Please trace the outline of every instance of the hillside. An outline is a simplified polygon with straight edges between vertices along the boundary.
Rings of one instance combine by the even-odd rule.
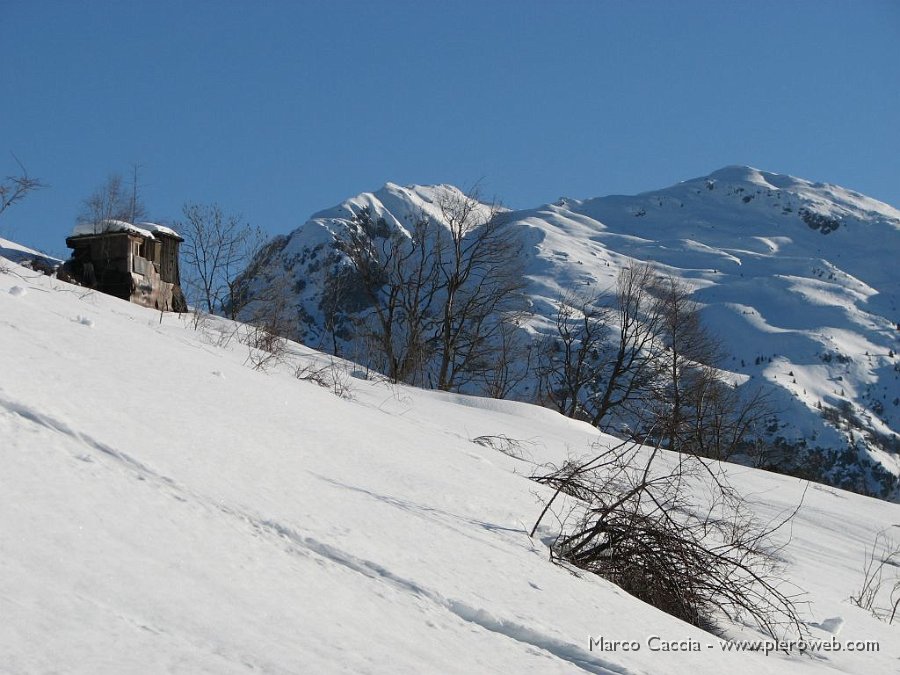
[[[897,359],[900,281],[894,263],[900,253],[900,210],[843,188],[742,167],[730,167],[656,192],[584,200],[566,199],[534,209],[503,212],[508,232],[522,247],[531,317],[523,332],[536,344],[551,328],[555,301],[568,291],[598,293],[610,289],[620,271],[637,260],[654,262],[660,272],[674,274],[690,285],[708,326],[723,342],[726,356],[721,366],[746,388],[760,386],[769,393],[775,412],[763,433],[779,470],[812,477],[837,486],[893,500],[900,498],[900,363]],[[289,235],[275,239],[247,273],[248,285],[258,295],[288,279],[290,300],[300,319],[296,336],[308,345],[330,348],[323,315],[323,290],[327,272],[335,263],[334,240],[364,208],[396,232],[423,215],[440,222],[440,196],[459,193],[453,186],[403,187],[389,183],[377,192],[361,194],[316,215]],[[534,383],[525,382],[512,395],[525,402],[534,400]]]
[[[732,481],[762,519],[778,518],[804,501],[779,554],[787,566],[787,580],[808,592],[802,612],[812,639],[879,642],[879,652],[819,652],[807,656],[724,651],[717,638],[653,609],[598,578],[574,573],[547,560],[555,521],[533,538],[526,535],[549,491],[528,479],[541,463],[590,454],[593,446],[616,442],[583,424],[526,404],[430,392],[386,384],[349,364],[338,369],[346,398],[293,376],[295,368],[329,363],[323,355],[291,343],[283,362],[262,373],[250,367],[247,348],[230,335],[241,327],[217,319],[194,326],[189,317],[156,312],[46,278],[0,258],[0,485],[4,506],[0,513],[0,670],[5,673],[175,673],[426,672],[757,673],[894,672],[900,655],[897,624],[889,627],[847,601],[861,584],[865,550],[879,529],[900,529],[900,506],[769,473],[732,466]],[[520,459],[472,442],[473,437],[502,434],[522,441]],[[640,641],[637,652],[591,650],[588,636]],[[703,646],[700,652],[652,652],[646,639],[651,636]],[[723,620],[721,630],[728,639],[761,637],[752,627]]]

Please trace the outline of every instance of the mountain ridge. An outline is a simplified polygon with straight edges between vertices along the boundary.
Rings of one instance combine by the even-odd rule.
[[[520,244],[531,314],[526,330],[534,340],[548,332],[555,303],[569,291],[601,292],[613,286],[619,271],[636,261],[645,261],[689,284],[709,326],[722,338],[727,351],[724,368],[741,380],[765,387],[783,410],[769,426],[768,440],[781,448],[776,468],[889,499],[900,499],[900,435],[900,367],[896,361],[899,284],[892,262],[900,256],[900,210],[839,186],[734,165],[655,191],[578,200],[566,198],[530,209],[504,210],[500,217]],[[256,262],[246,281],[256,294],[286,275],[293,283],[292,303],[301,321],[297,336],[314,347],[325,345],[321,307],[326,273],[341,258],[334,248],[335,238],[363,208],[390,230],[405,230],[418,216],[440,221],[440,196],[463,194],[452,185],[402,186],[388,182],[380,190],[360,194],[317,213]],[[514,397],[533,401],[534,388],[524,384]]]

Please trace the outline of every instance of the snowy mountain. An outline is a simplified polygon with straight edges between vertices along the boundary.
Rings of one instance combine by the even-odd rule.
[[[542,464],[587,455],[617,441],[584,424],[524,403],[425,391],[366,378],[364,370],[293,343],[264,373],[240,338],[247,328],[216,318],[196,322],[188,315],[164,314],[45,277],[0,257],[0,609],[0,671],[7,673],[455,673],[892,673],[900,658],[899,627],[877,620],[847,599],[860,590],[867,548],[878,530],[900,531],[900,506],[758,470],[730,465],[731,482],[761,519],[773,521],[803,505],[779,541],[785,581],[806,591],[801,609],[813,652],[744,651],[736,640],[762,638],[752,626],[722,618],[719,638],[638,601],[603,579],[552,563],[547,552],[559,522],[549,519],[534,538],[527,535],[551,490],[528,479]],[[473,441],[487,435],[519,440],[518,452],[508,454]],[[551,228],[532,228],[552,238]],[[552,263],[554,248],[540,259]]]
[[[777,412],[763,434],[774,451],[772,467],[863,493],[897,500],[900,496],[900,361],[895,356],[898,346],[900,276],[894,267],[900,254],[900,210],[841,187],[735,166],[667,188],[632,196],[612,196],[586,200],[565,199],[537,208],[503,213],[510,234],[521,243],[532,316],[525,332],[535,341],[548,331],[555,302],[567,291],[609,290],[621,269],[636,261],[653,261],[661,272],[673,274],[689,283],[709,328],[722,339],[727,352],[723,366],[746,386],[761,386],[769,392]],[[333,241],[364,208],[393,231],[424,215],[440,222],[440,196],[459,192],[452,185],[403,187],[389,183],[376,192],[360,194],[331,209],[318,213],[288,236],[276,238],[248,271],[248,284],[256,294],[288,279],[292,304],[300,320],[297,338],[312,346],[328,347],[322,308],[326,273],[337,259]],[[533,388],[526,383],[514,395],[521,400],[533,400]]]

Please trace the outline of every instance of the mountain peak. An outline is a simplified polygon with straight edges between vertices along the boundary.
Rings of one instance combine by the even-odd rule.
[[[763,171],[747,165],[728,165],[710,173],[708,177],[713,179],[739,181],[737,180],[750,181],[756,178],[763,175]]]
[[[785,188],[802,184],[807,186],[808,182],[788,175],[764,171],[751,166],[741,165],[730,165],[712,172],[707,176],[696,180],[702,180],[726,183],[747,183],[764,187],[768,189],[774,189]]]

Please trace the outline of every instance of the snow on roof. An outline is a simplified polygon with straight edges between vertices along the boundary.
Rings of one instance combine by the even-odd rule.
[[[176,237],[181,239],[181,236],[174,230],[168,227],[158,224],[150,222],[141,222],[136,225],[155,234]]]
[[[80,223],[75,225],[72,232],[72,236],[77,236],[94,235],[109,232],[127,232],[139,235],[151,239],[155,238],[152,232],[148,229],[134,225],[125,221],[112,219],[108,219],[95,223]]]

